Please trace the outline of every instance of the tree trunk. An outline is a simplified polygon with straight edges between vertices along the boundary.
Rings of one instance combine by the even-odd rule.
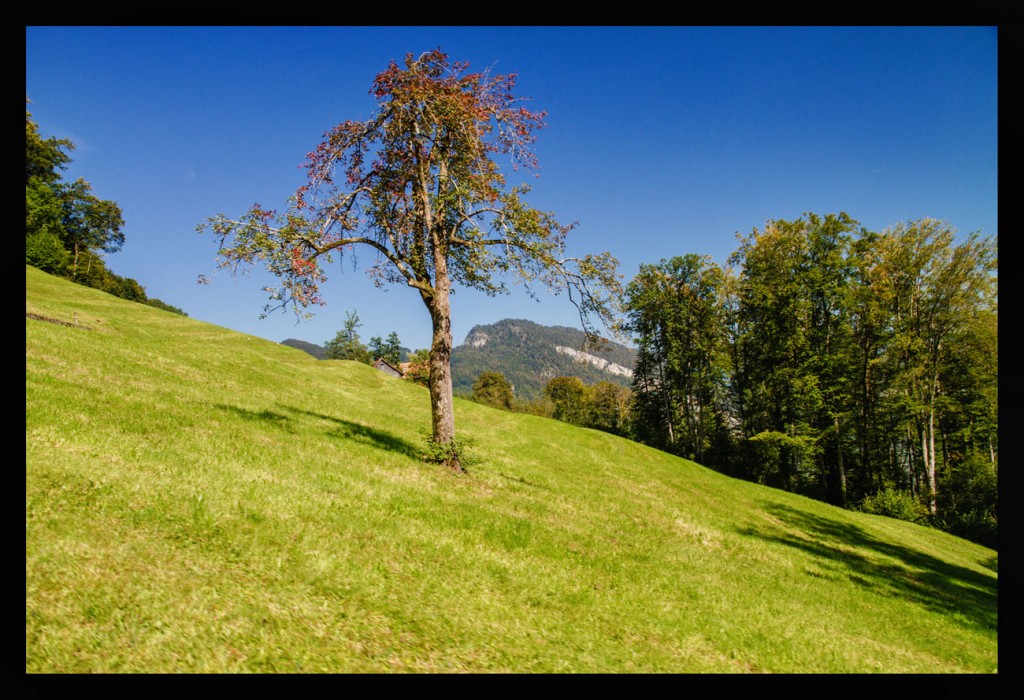
[[[930,410],[928,417],[928,423],[925,435],[927,441],[923,445],[925,453],[926,473],[928,481],[929,511],[933,517],[937,514],[937,491],[936,468],[934,425],[934,410]]]
[[[836,436],[837,459],[840,491],[841,505],[844,509],[846,507],[847,491],[847,483],[843,457],[842,445],[840,437],[840,424],[838,415],[833,416]]]
[[[424,299],[430,312],[433,331],[429,363],[430,369],[428,382],[431,400],[432,424],[432,440],[439,445],[448,446],[448,456],[444,464],[456,471],[464,471],[453,443],[455,436],[451,366],[452,341],[450,315],[449,284],[447,279],[442,279],[438,284],[433,295]]]

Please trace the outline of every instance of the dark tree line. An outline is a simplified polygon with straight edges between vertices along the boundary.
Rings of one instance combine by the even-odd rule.
[[[183,311],[157,299],[147,297],[145,290],[136,280],[114,274],[105,263],[101,255],[119,251],[125,242],[123,214],[115,202],[98,198],[87,181],[80,178],[71,183],[65,180],[62,173],[69,166],[74,145],[69,139],[43,138],[30,113],[26,112],[26,263],[47,272],[109,293],[119,297],[185,315]]]
[[[634,438],[740,477],[837,504],[915,519],[994,546],[997,520],[998,411],[997,396],[997,260],[994,240],[973,233],[959,242],[946,224],[930,219],[907,222],[880,233],[868,231],[847,215],[807,215],[795,221],[774,221],[742,238],[726,269],[701,256],[687,255],[643,266],[627,289],[627,324],[640,350],[634,376],[631,429]]]

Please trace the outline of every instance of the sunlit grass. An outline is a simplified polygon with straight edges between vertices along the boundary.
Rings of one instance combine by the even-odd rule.
[[[31,673],[242,672],[396,672],[989,673],[997,671],[997,554],[935,530],[843,510],[727,477],[607,434],[456,401],[457,429],[474,441],[477,463],[462,477],[420,460],[421,433],[430,423],[427,391],[359,364],[315,360],[303,352],[69,284],[28,268],[26,311],[80,327],[26,318],[26,670]]]

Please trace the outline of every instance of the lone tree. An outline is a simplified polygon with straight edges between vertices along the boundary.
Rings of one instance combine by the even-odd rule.
[[[370,350],[361,342],[357,329],[362,325],[356,311],[346,312],[346,318],[343,329],[338,331],[334,338],[326,342],[324,348],[329,359],[348,360],[371,364],[373,360],[370,354]]]
[[[514,393],[513,386],[501,372],[484,372],[479,375],[472,388],[472,394],[473,400],[489,406],[509,410],[514,406]]]
[[[467,63],[453,62],[438,49],[418,56],[406,55],[403,68],[394,63],[375,77],[371,91],[380,105],[369,121],[347,121],[331,129],[303,163],[309,177],[280,212],[256,204],[236,220],[219,213],[197,228],[211,230],[220,245],[220,266],[232,269],[261,262],[279,281],[264,312],[292,306],[298,314],[312,304],[324,304],[318,291],[334,258],[368,249],[376,258],[368,273],[377,285],[400,282],[416,290],[430,314],[432,325],[429,386],[432,408],[432,440],[445,450],[447,466],[461,471],[455,439],[450,360],[452,347],[450,295],[454,283],[493,295],[506,292],[505,277],[521,281],[532,296],[536,282],[557,294],[564,290],[579,311],[583,330],[596,339],[594,318],[610,327],[621,291],[616,259],[607,253],[568,258],[564,241],[576,224],[561,225],[551,213],[538,211],[524,203],[527,185],[509,187],[494,158],[506,155],[515,169],[536,170],[535,131],[543,127],[544,112],[530,112],[513,93],[516,76],[469,72]]]

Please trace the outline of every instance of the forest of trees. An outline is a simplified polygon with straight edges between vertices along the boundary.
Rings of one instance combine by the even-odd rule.
[[[631,390],[608,382],[586,383],[578,376],[556,376],[548,381],[541,397],[527,400],[513,395],[508,380],[495,370],[481,374],[467,399],[623,435],[735,476],[839,505],[930,525],[995,548],[998,542],[998,313],[996,240],[976,234],[960,237],[945,223],[931,219],[904,222],[880,233],[867,230],[845,213],[773,221],[744,237],[724,268],[705,256],[689,254],[642,266],[626,289],[624,329],[632,336],[637,353]]]
[[[991,546],[996,546],[998,447],[997,358],[997,265],[995,240],[972,234],[958,240],[947,224],[929,219],[906,222],[880,233],[868,231],[847,215],[807,215],[795,221],[773,221],[743,238],[724,269],[705,256],[685,255],[642,267],[627,289],[627,325],[640,351],[634,375],[630,432],[634,438],[739,477],[833,503],[927,523]]]
[[[27,170],[26,193],[26,263],[47,272],[119,297],[183,315],[184,311],[146,295],[145,289],[135,280],[114,274],[106,265],[101,255],[119,251],[124,244],[123,219],[120,207],[113,201],[100,199],[94,195],[90,184],[82,178],[67,183],[62,174],[71,162],[70,152],[75,148],[69,139],[43,138],[30,113],[26,112],[26,158]]]

